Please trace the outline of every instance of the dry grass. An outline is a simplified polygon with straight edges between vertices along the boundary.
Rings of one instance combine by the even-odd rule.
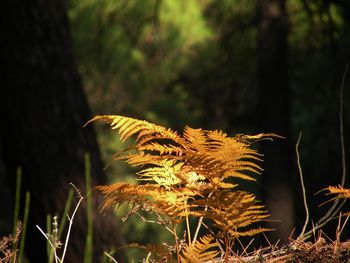
[[[286,262],[315,263],[313,262],[322,263],[337,263],[350,262],[350,240],[344,242],[332,241],[328,240],[320,231],[318,238],[312,242],[310,241],[292,240],[286,245],[281,246],[275,245],[271,245],[267,247],[258,249],[243,255],[234,254],[230,256],[228,262],[233,263],[279,263]],[[217,259],[210,261],[205,262],[207,263],[215,263],[224,262],[224,259]]]
[[[7,236],[1,237],[0,242],[0,263],[4,263],[11,262],[16,263],[17,261],[17,256],[18,250],[17,248],[21,233],[22,229],[22,225],[21,222],[18,222],[16,228],[15,234]]]

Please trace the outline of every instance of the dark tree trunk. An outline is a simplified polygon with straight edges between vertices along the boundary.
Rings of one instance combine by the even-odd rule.
[[[13,191],[15,183],[16,167],[21,166],[23,173],[23,191],[29,190],[31,194],[30,216],[28,227],[26,253],[32,262],[45,262],[46,246],[44,238],[34,226],[38,224],[45,230],[46,214],[61,214],[69,188],[69,182],[73,182],[84,194],[84,153],[89,152],[91,156],[91,171],[94,185],[103,183],[104,176],[95,135],[92,127],[82,128],[82,126],[90,117],[88,106],[82,90],[81,83],[71,51],[71,42],[64,1],[58,0],[45,1],[41,0],[6,0],[2,5],[2,15],[1,48],[3,63],[1,106],[3,117],[3,124],[1,130],[1,144],[6,174]],[[118,246],[118,236],[114,221],[106,222],[106,218],[99,215],[94,218],[95,222],[95,234],[94,253],[101,255],[102,251],[112,245]],[[82,262],[85,239],[85,210],[84,205],[76,217],[67,257],[68,262]]]
[[[288,31],[287,18],[284,0],[258,0],[258,69],[259,91],[259,119],[261,132],[274,132],[287,138],[283,141],[279,141],[268,145],[263,144],[264,161],[264,166],[265,170],[263,178],[263,183],[266,190],[264,195],[265,203],[271,215],[271,219],[282,220],[281,222],[269,224],[269,226],[276,229],[270,237],[272,242],[278,239],[286,241],[291,233],[294,224],[293,219],[293,183],[295,175],[292,172],[292,146],[293,141],[290,135],[290,120],[288,66],[288,54],[287,35]]]

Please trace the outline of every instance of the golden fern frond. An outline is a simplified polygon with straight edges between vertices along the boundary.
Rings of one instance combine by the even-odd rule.
[[[189,211],[191,207],[189,201],[200,195],[200,192],[195,189],[184,188],[182,189],[176,189],[166,190],[162,191],[157,195],[152,196],[152,202],[148,203],[146,210],[154,212],[158,214],[162,214],[170,218],[173,223],[177,224],[183,221],[185,217],[189,215]]]
[[[149,143],[140,145],[138,148],[138,151],[145,151],[152,152],[156,152],[160,155],[164,155],[165,154],[169,155],[173,154],[176,156],[181,156],[184,151],[183,149],[178,146],[177,146],[170,144],[162,144],[155,142],[151,142]]]
[[[193,140],[194,146],[186,146],[187,149],[195,149],[195,151],[187,152],[185,153],[183,158],[191,164],[196,172],[200,172],[200,170],[204,170],[203,175],[207,177],[219,177],[222,179],[229,177],[238,177],[249,180],[256,180],[252,177],[247,175],[246,172],[252,172],[255,174],[260,174],[262,169],[255,161],[261,161],[261,155],[254,150],[250,148],[248,142],[242,142],[242,136],[232,138],[227,136],[227,134],[220,131],[202,131],[200,130],[199,146],[195,145],[198,144]],[[199,136],[197,135],[198,131],[194,129],[186,129],[187,137],[191,137],[188,134],[194,131],[195,133],[194,137]],[[263,137],[263,134],[256,137],[259,138]],[[206,138],[206,142],[204,142],[204,138]],[[252,141],[254,139],[249,137]]]
[[[118,207],[124,203],[137,204],[143,204],[149,203],[148,197],[154,195],[160,191],[160,186],[147,184],[148,185],[135,185],[124,183],[114,183],[116,184],[101,186],[97,186],[96,189],[100,191],[104,195],[104,199],[103,203],[101,207],[101,211],[103,211],[110,207]]]
[[[181,171],[181,169],[183,165],[181,162],[177,163],[173,160],[161,160],[157,166],[141,170],[141,171],[137,173],[141,178],[141,180],[148,181],[154,181],[159,185],[167,187],[170,187],[182,183],[182,180],[180,180],[178,175]]]
[[[175,131],[146,121],[118,115],[98,115],[86,123],[84,126],[94,121],[98,120],[110,123],[112,129],[118,129],[121,139],[123,142],[130,137],[135,134],[139,133],[138,138],[137,136],[137,141],[143,140],[143,137],[152,136],[156,137],[160,135],[167,138],[176,140],[180,138]]]
[[[347,199],[350,198],[350,189],[347,189],[339,185],[340,186],[330,186],[327,188],[326,189],[330,192],[327,194],[334,194],[338,195],[337,198]]]
[[[143,166],[147,164],[151,164],[156,165],[163,159],[161,156],[153,155],[141,151],[135,154],[129,154],[115,158],[115,160],[123,160],[132,166]]]
[[[268,217],[263,205],[258,205],[254,195],[243,191],[234,191],[222,190],[213,192],[212,195],[202,199],[196,200],[192,202],[193,212],[192,214],[197,217],[202,216],[212,220],[222,231],[230,234],[236,237],[250,233],[249,231],[239,230],[252,224],[263,220]],[[262,231],[266,231],[263,228]]]
[[[238,231],[230,230],[229,233],[231,236],[238,237],[252,236],[263,233],[264,232],[271,231],[274,229],[264,228],[254,228],[256,229],[251,229],[243,231],[242,230]]]
[[[199,152],[204,151],[206,151],[208,148],[208,142],[206,134],[206,131],[203,130],[199,128],[200,129],[194,129],[188,126],[187,125],[184,129],[183,136],[186,140],[188,143],[187,142],[186,146],[192,148],[192,150],[199,151]]]
[[[186,172],[194,172],[203,176],[210,180],[214,178],[221,180],[231,177],[239,177],[246,180],[255,180],[251,174],[260,174],[262,169],[255,161],[261,161],[261,155],[249,147],[250,143],[254,141],[279,136],[272,134],[259,134],[254,136],[240,135],[233,138],[221,131],[210,131],[185,127],[182,137],[170,129],[144,121],[117,115],[102,115],[94,117],[91,121],[100,120],[111,123],[112,129],[118,129],[121,137],[123,141],[135,134],[138,134],[136,141],[138,142],[135,148],[139,153],[120,156],[116,159],[121,159],[125,160],[131,165],[136,166],[140,166],[148,164],[155,165],[162,160],[166,160],[173,159],[185,163]],[[179,176],[185,173],[178,173]],[[168,141],[164,144],[164,139]],[[249,176],[246,172],[250,172]]]
[[[205,262],[213,259],[220,253],[216,250],[212,249],[218,247],[218,243],[214,239],[212,235],[206,235],[202,237],[201,236],[200,240],[189,246],[187,246],[182,250],[182,254],[180,257],[180,261],[184,263],[188,262],[192,263],[196,263]]]
[[[165,215],[172,219],[175,222],[181,222],[186,214],[184,213],[190,209],[189,200],[201,195],[200,191],[188,188],[184,189],[176,189],[168,190],[156,184],[135,185],[124,183],[118,183],[110,185],[96,187],[104,196],[104,200],[101,207],[101,211],[103,211],[110,207],[118,207],[124,203],[132,204],[132,208],[139,205],[140,209]]]

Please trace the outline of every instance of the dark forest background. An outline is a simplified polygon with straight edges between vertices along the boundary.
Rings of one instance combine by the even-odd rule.
[[[339,185],[342,172],[340,133],[340,89],[345,69],[350,57],[350,2],[346,0],[309,1],[305,0],[262,0],[254,1],[232,0],[187,0],[182,1],[162,0],[135,1],[119,0],[50,0],[6,0],[3,4],[4,15],[1,19],[1,57],[4,67],[1,77],[1,109],[3,116],[0,145],[1,168],[0,173],[0,235],[6,235],[11,229],[16,168],[20,166],[23,171],[23,191],[29,190],[32,195],[27,250],[31,262],[44,262],[45,240],[35,228],[34,224],[45,225],[45,215],[63,210],[69,181],[84,189],[84,152],[91,153],[93,185],[120,180],[132,180],[133,171],[121,163],[112,163],[107,169],[103,169],[121,145],[116,134],[101,126],[82,128],[83,124],[95,114],[119,114],[144,119],[181,131],[184,125],[209,129],[221,129],[232,135],[239,133],[256,134],[262,132],[274,132],[287,138],[256,145],[264,155],[264,174],[259,178],[257,187],[252,189],[266,205],[273,220],[269,226],[277,230],[268,234],[271,242],[286,242],[294,229],[297,234],[303,225],[305,214],[294,148],[299,132],[303,131],[300,153],[311,217],[315,223],[329,209],[329,205],[318,206],[329,198],[315,193],[329,185]],[[155,242],[166,238],[154,227],[146,226],[133,219],[121,225],[113,214],[101,217],[96,211],[95,221],[96,257],[106,248],[126,242]],[[82,210],[73,236],[69,262],[79,262],[83,252],[86,219]],[[350,107],[349,75],[344,84],[343,107],[345,150],[349,153]],[[332,222],[324,230],[331,238],[336,233]],[[97,211],[99,200],[96,196],[95,205]],[[344,186],[350,187],[348,177]],[[349,163],[348,153],[345,160]]]

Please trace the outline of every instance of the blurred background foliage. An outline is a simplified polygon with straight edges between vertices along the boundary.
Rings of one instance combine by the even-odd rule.
[[[210,129],[222,129],[230,134],[241,133],[259,134],[257,58],[258,48],[257,39],[258,19],[256,1],[230,0],[188,0],[184,1],[162,0],[141,1],[137,0],[67,0],[75,53],[85,89],[93,114],[119,114],[144,119],[179,130],[185,125]],[[339,93],[342,76],[350,55],[350,3],[346,0],[309,1],[301,0],[289,0],[285,2],[288,19],[288,70],[290,90],[290,116],[285,117],[290,121],[291,137],[286,140],[294,146],[299,131],[303,131],[301,155],[309,198],[315,200],[314,193],[328,185],[330,177],[338,185],[341,172],[339,128]],[[136,221],[129,219],[124,227],[126,242],[156,242],[163,239],[165,234],[145,226],[142,234],[138,235],[140,226]],[[107,164],[115,152],[122,147],[117,135],[105,127],[97,126],[98,138],[104,160]],[[120,162],[110,164],[106,170],[111,181],[130,179],[133,172]],[[350,96],[348,79],[344,93],[344,115],[345,135],[350,129]],[[297,186],[295,221],[297,226],[303,221],[300,190]],[[312,213],[322,201],[318,199],[311,209]],[[346,136],[346,145],[349,150],[349,137]],[[299,182],[296,173],[292,183]],[[271,104],[280,98],[271,97]]]

